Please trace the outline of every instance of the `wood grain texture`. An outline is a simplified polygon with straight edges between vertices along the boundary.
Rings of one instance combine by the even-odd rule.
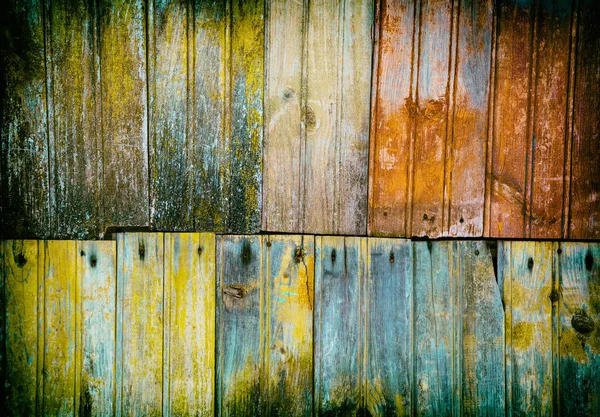
[[[364,234],[366,228],[368,137],[369,111],[367,104],[370,90],[372,48],[371,43],[373,4],[368,0],[345,0],[338,2],[288,3],[284,1],[269,2],[266,90],[266,132],[264,156],[264,191],[263,230],[331,234]]]
[[[560,337],[559,354],[559,394],[560,414],[574,416],[590,416],[598,414],[600,407],[600,382],[597,376],[600,371],[600,246],[596,243],[561,243],[560,248],[562,253],[557,255],[560,278],[561,295],[558,312]]]
[[[373,85],[370,162],[369,234],[387,236],[481,236],[483,232],[487,128],[493,4],[488,0],[478,0],[470,2],[434,1],[382,2],[378,6],[375,71]]]
[[[512,415],[552,415],[554,406],[553,397],[554,388],[553,365],[553,308],[552,295],[554,280],[553,261],[554,245],[550,242],[507,242],[500,245],[498,259],[503,265],[498,267],[503,270],[506,341],[506,356],[507,412]]]
[[[116,255],[116,243],[112,241],[86,241],[77,243],[76,252],[71,256],[79,258],[77,262],[77,273],[80,315],[78,327],[80,335],[77,339],[77,353],[78,357],[76,394],[75,401],[79,403],[75,413],[81,416],[102,416],[115,414],[114,403],[115,387],[116,317],[116,288],[117,284]]]
[[[5,347],[6,379],[4,404],[6,415],[13,416],[40,415],[41,411],[37,399],[38,388],[37,379],[43,365],[43,338],[38,338],[39,327],[44,324],[39,322],[43,315],[43,292],[44,251],[39,257],[37,241],[28,240],[22,241],[9,241],[1,241],[4,261],[2,273],[4,296],[3,314],[5,321],[4,335]]]
[[[48,151],[47,94],[45,63],[45,49],[43,19],[44,12],[43,2],[36,0],[15,0],[5,4],[0,23],[0,27],[4,34],[0,43],[1,53],[2,75],[0,85],[0,188],[2,196],[0,200],[0,234],[5,238],[44,238],[51,235],[50,223],[52,202],[51,187],[49,181]]]
[[[164,272],[164,237],[162,233],[117,234],[117,252],[116,365],[116,415],[144,414],[149,416],[162,415],[163,409],[163,325],[165,316],[163,304]]]
[[[165,351],[163,377],[163,415],[186,416],[214,416],[215,345],[215,235],[206,233],[200,234],[186,234],[165,234],[165,331]]]
[[[149,224],[148,129],[147,70],[146,56],[147,52],[146,2],[142,0],[131,1],[99,1],[101,35],[100,38],[101,110],[103,162],[102,219],[104,226],[144,226]]]
[[[49,95],[48,105],[50,145],[49,150],[50,174],[55,211],[49,231],[54,238],[98,238],[100,230],[99,213],[99,202],[101,188],[102,150],[99,133],[100,75],[99,70],[97,12],[94,2],[71,2],[49,1],[45,3],[46,37],[47,41],[46,60]]]
[[[364,358],[365,312],[365,298],[367,239],[350,237],[315,237],[315,300],[314,327],[314,415],[359,415],[364,406],[365,364]]]

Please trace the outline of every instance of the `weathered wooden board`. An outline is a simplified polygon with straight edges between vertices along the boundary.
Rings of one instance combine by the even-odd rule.
[[[147,52],[146,2],[142,0],[128,1],[123,0],[115,1],[104,0],[99,2],[101,32],[100,36],[101,120],[103,157],[102,200],[102,223],[106,226],[120,225],[133,226],[146,226],[149,221],[148,133],[147,70],[146,56]]]
[[[165,269],[164,282],[165,340],[163,378],[163,416],[214,416],[214,407],[215,357],[215,235],[206,233],[200,234],[186,234],[165,234]]]
[[[373,8],[372,0],[347,0],[336,2],[290,2],[282,0],[268,1],[268,30],[267,51],[264,166],[263,230],[274,231],[332,234],[365,234],[366,226],[369,107],[372,43],[371,39]]]
[[[165,319],[163,294],[164,268],[164,238],[162,233],[134,233],[117,235],[117,291],[116,324],[116,416],[135,414],[146,415],[161,415],[163,410],[163,324]]]
[[[56,238],[99,238],[99,202],[100,192],[99,173],[102,168],[102,145],[99,139],[100,81],[98,48],[97,13],[94,2],[67,2],[54,1],[45,3],[46,15],[46,62],[48,85],[49,166],[53,199],[53,215],[49,233]]]
[[[52,202],[51,188],[49,184],[47,110],[44,32],[43,24],[44,16],[43,2],[36,0],[14,0],[4,4],[0,25],[3,35],[0,43],[2,72],[0,86],[0,195],[0,236],[15,238],[48,237],[51,233],[50,225]]]
[[[558,313],[560,338],[559,353],[559,363],[560,375],[558,375],[560,415],[587,416],[597,415],[600,410],[600,342],[600,245],[596,243],[585,244],[577,243],[562,243],[560,247],[561,253],[557,254],[560,277],[560,299]]]
[[[553,259],[554,245],[550,242],[507,242],[500,243],[498,258],[503,277],[503,297],[505,309],[506,355],[507,412],[511,415],[552,415],[554,407],[553,348]]]

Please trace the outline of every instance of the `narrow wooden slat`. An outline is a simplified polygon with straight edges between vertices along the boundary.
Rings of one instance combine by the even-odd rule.
[[[464,242],[453,242],[453,264],[452,269],[457,285],[455,293],[454,303],[459,310],[455,316],[456,339],[460,342],[455,344],[455,369],[460,370],[454,377],[459,381],[460,410],[464,415],[505,416],[505,407],[504,328],[504,314],[498,286],[494,274],[491,253],[485,242],[466,241]]]
[[[406,204],[410,192],[408,180],[408,172],[411,167],[411,150],[414,124],[415,100],[413,65],[415,61],[415,47],[414,40],[417,35],[416,5],[414,0],[401,1],[378,1],[376,49],[373,83],[369,186],[369,235],[405,236],[408,221]]]
[[[363,289],[366,277],[366,238],[340,237],[316,237],[315,250],[315,302],[314,325],[314,385],[315,415],[358,414],[363,405],[363,376],[364,298]]]
[[[261,292],[263,267],[261,246],[262,238],[258,236],[219,236],[217,242],[217,263],[218,267],[217,292],[217,329],[218,333],[217,346],[217,414],[224,416],[248,416],[259,415],[261,411],[261,394],[260,387],[262,362],[260,356],[263,319],[262,313],[264,302]]]
[[[374,416],[395,415],[411,415],[415,400],[412,394],[412,386],[414,373],[413,364],[413,254],[411,242],[406,240],[376,239],[369,239],[367,264],[369,269],[367,288],[368,297],[366,311],[367,319],[366,330],[367,384],[365,398],[367,410]]]
[[[162,415],[163,371],[163,334],[164,312],[163,305],[164,253],[163,242],[164,238],[162,233],[131,233],[117,235],[117,319],[116,390],[116,415],[153,415]]]
[[[555,255],[559,258],[560,274],[560,288],[559,317],[560,321],[559,346],[559,393],[560,415],[579,416],[591,416],[600,414],[600,381],[597,377],[600,373],[600,325],[598,321],[600,313],[600,245],[596,243],[564,243],[560,245],[561,254]]]
[[[56,215],[53,219],[52,236],[60,238],[97,238],[99,233],[99,171],[102,167],[102,155],[97,126],[96,108],[100,101],[96,16],[94,2],[69,3],[53,1],[45,3],[48,29],[47,61],[51,100],[49,108],[53,137],[50,162],[51,170],[50,174],[55,198]]]
[[[266,313],[264,324],[263,359],[265,365],[262,391],[265,396],[265,415],[311,416],[313,408],[313,327],[314,289],[314,238],[310,236],[289,236],[279,235],[266,237],[265,242],[271,243],[264,250],[264,306]]]
[[[552,327],[552,317],[553,313],[551,296],[553,281],[553,244],[549,242],[503,242],[502,253],[503,266],[506,342],[507,384],[511,384],[506,405],[512,415],[553,415]]]
[[[215,336],[215,235],[207,233],[200,234],[166,234],[165,253],[165,298],[168,302],[169,311],[165,310],[165,337],[168,342],[167,356],[165,360],[165,373],[166,379],[163,386],[165,402],[163,415],[184,416],[188,415],[209,417],[214,415]]]
[[[146,62],[146,10],[145,1],[112,1],[104,0],[99,2],[101,35],[100,40],[101,105],[103,164],[103,185],[102,208],[104,226],[116,225],[139,226],[147,225],[149,212],[148,183],[148,132]]]
[[[600,124],[600,118],[597,105],[600,94],[600,47],[597,41],[600,35],[600,3],[590,0],[581,0],[579,4],[576,58],[574,102],[574,114],[572,148],[571,184],[570,199],[569,238],[576,239],[600,239],[600,200],[598,196],[600,192],[600,155],[598,151]]]
[[[4,260],[2,274],[5,302],[3,314],[5,318],[6,367],[5,408],[7,415],[19,416],[40,415],[42,409],[38,409],[36,400],[38,368],[41,363],[43,337],[38,339],[38,319],[43,316],[40,310],[43,306],[43,300],[38,299],[40,282],[43,284],[44,252],[38,254],[38,241],[2,241]]]
[[[47,241],[39,243],[43,246],[44,256],[44,329],[45,335],[43,369],[42,375],[43,381],[43,415],[75,415],[75,405],[76,351],[77,347],[76,310],[79,297],[77,285],[76,254],[76,243],[72,241]]]
[[[114,241],[88,241],[77,243],[77,254],[80,258],[77,262],[77,277],[80,291],[79,304],[81,311],[81,336],[78,336],[78,350],[82,361],[78,363],[79,391],[79,405],[77,409],[79,416],[97,416],[114,415],[115,373],[116,287],[116,245]]]
[[[456,282],[449,267],[452,242],[413,242],[414,266],[414,332],[415,408],[418,416],[452,415],[452,406],[457,402],[453,395],[453,356],[455,352],[453,336],[454,310],[452,295]]]
[[[188,9],[192,3],[173,1],[149,1],[148,6],[148,46],[149,114],[150,126],[149,155],[150,159],[149,172],[150,177],[151,221],[152,226],[160,230],[190,230],[189,214],[191,193],[188,192],[189,160],[187,145],[188,91],[188,31]]]
[[[39,237],[43,238],[51,235],[52,231],[50,223],[52,206],[49,180],[46,96],[45,52],[43,18],[43,2],[36,0],[14,0],[5,4],[0,22],[4,35],[1,47],[2,78],[0,96],[0,107],[2,114],[2,124],[0,128],[0,189],[3,196],[0,203],[0,234],[4,237]]]

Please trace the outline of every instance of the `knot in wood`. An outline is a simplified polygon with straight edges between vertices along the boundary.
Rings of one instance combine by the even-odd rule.
[[[224,294],[234,298],[243,298],[245,294],[245,290],[242,286],[232,285],[228,285],[223,288],[223,292]]]
[[[305,254],[303,248],[299,248],[301,247],[297,248],[296,248],[295,252],[294,257],[295,262],[298,263],[302,261],[304,257]]]
[[[577,309],[574,314],[571,321],[571,324],[574,330],[583,335],[586,335],[590,333],[594,330],[595,326],[594,320],[588,315],[586,311],[582,309]]]

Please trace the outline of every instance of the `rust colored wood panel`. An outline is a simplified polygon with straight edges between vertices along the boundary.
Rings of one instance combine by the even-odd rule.
[[[464,236],[481,236],[483,232],[488,105],[492,42],[493,4],[490,0],[458,1],[424,1],[394,2],[382,0],[378,6],[375,69],[373,85],[370,168],[369,234],[384,236]]]
[[[91,2],[68,2],[53,1],[45,3],[47,43],[46,57],[48,72],[49,98],[48,105],[50,145],[50,175],[54,198],[55,214],[51,228],[52,236],[58,238],[98,238],[100,230],[99,217],[100,180],[102,169],[102,146],[99,140],[100,81],[98,47],[98,36],[95,4]]]
[[[598,42],[600,35],[600,3],[589,0],[581,0],[579,4],[576,53],[576,61],[573,97],[573,135],[571,149],[571,166],[569,226],[567,237],[573,239],[600,239],[600,113],[598,109],[598,102],[600,95],[600,46]]]
[[[272,231],[332,234],[364,234],[366,227],[369,96],[371,75],[371,38],[373,7],[371,0],[345,0],[338,2],[317,2],[289,5],[283,1],[274,1],[269,4],[269,30],[266,84],[267,92],[267,106],[265,152],[263,229]]]
[[[2,118],[0,129],[0,235],[6,238],[49,237],[52,231],[50,225],[52,202],[51,187],[49,183],[46,76],[45,65],[44,15],[43,2],[36,0],[15,0],[4,3],[0,26],[3,33],[0,45],[2,70],[0,86],[0,113]]]
[[[148,168],[148,119],[146,61],[147,46],[146,45],[146,1],[112,1],[99,1],[100,19],[100,29],[101,117],[103,158],[102,221],[103,226],[119,225],[134,226],[147,226],[149,221]]]

